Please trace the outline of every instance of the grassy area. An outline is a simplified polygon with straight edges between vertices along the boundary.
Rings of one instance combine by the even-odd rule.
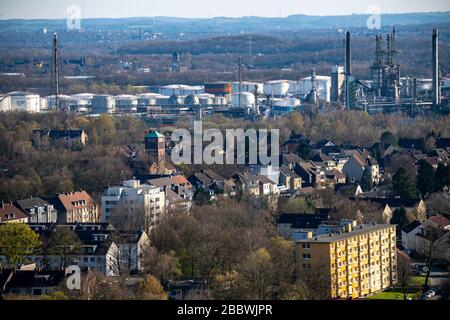
[[[366,299],[373,300],[403,300],[404,298],[403,294],[400,288],[396,288],[375,294]],[[420,295],[421,288],[425,281],[425,276],[413,276],[410,280],[409,287],[407,291],[407,298],[410,298],[414,299]]]
[[[419,288],[424,285],[425,281],[425,276],[413,276],[412,278],[411,276],[410,285],[412,287],[419,287]]]
[[[382,292],[366,298],[369,300],[403,300],[404,298],[403,293],[398,291],[384,291],[386,292]],[[407,298],[413,298],[417,295],[414,293],[407,293]]]

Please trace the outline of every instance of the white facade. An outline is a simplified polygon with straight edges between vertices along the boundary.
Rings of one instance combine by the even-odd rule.
[[[255,106],[255,95],[249,92],[243,92],[241,93],[234,93],[232,94],[231,103],[232,107],[237,107],[254,108]]]
[[[123,113],[137,112],[138,103],[138,99],[136,96],[132,95],[120,95],[115,97],[115,104],[116,112],[125,112]]]
[[[331,77],[327,76],[316,76],[316,88],[319,99],[330,103],[331,95]],[[298,85],[298,92],[297,92],[300,96],[304,96],[310,93],[312,86],[311,77],[307,77],[299,80]]]
[[[252,82],[241,82],[241,91],[244,92],[250,92],[254,94],[256,91],[257,93],[258,94],[263,94],[264,90],[263,91],[264,84],[260,83]],[[232,85],[232,89],[235,93],[239,92],[239,82],[233,82]]]
[[[276,81],[271,81],[264,83],[264,95],[267,96],[276,96],[274,97],[286,96],[289,92],[291,85],[290,86],[290,81],[286,80],[274,80]]]
[[[143,184],[136,180],[132,180],[128,181],[124,181],[122,186],[114,186],[107,189],[102,197],[102,214],[101,218],[102,222],[109,222],[112,213],[115,208],[119,208],[130,213],[138,213],[143,211],[145,214],[146,220],[149,225],[154,225],[165,211],[166,205],[165,193],[161,188]]]
[[[36,113],[40,112],[40,96],[36,94],[25,92],[21,92],[17,91],[15,92],[11,92],[7,94],[11,97],[11,111],[23,111],[31,113]]]
[[[0,112],[6,112],[11,111],[11,97],[7,95],[0,95]]]
[[[164,86],[159,89],[159,93],[162,95],[169,96],[176,95],[185,96],[193,94],[196,95],[204,93],[204,87],[200,86],[192,86],[177,84],[173,85]]]
[[[419,233],[421,225],[419,225],[408,233],[402,230],[401,233],[401,238],[403,247],[412,250],[416,251],[416,235]]]

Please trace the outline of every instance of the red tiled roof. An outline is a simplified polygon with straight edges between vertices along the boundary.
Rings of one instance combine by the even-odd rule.
[[[441,215],[436,215],[429,218],[429,219],[440,227],[444,228],[445,227],[449,225],[450,225],[450,220],[445,217]]]
[[[94,201],[86,191],[77,191],[79,192],[60,194],[57,197],[61,203],[67,211],[72,210],[88,207],[94,205]],[[80,203],[84,200],[84,204]]]
[[[19,209],[10,203],[1,203],[0,208],[0,222],[7,222],[25,219],[29,218],[28,217],[28,215],[27,215]]]

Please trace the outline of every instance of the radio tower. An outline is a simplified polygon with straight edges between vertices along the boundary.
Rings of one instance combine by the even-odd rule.
[[[60,53],[57,35],[55,32],[53,41],[52,58],[51,81],[52,92],[55,96],[55,106],[56,110],[60,109],[59,97],[60,93],[59,90],[60,62]]]

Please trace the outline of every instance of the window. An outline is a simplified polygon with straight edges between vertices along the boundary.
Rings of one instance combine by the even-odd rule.
[[[310,249],[310,244],[308,243],[303,243],[302,246],[303,249]]]
[[[312,257],[311,256],[308,252],[307,254],[303,254],[303,259],[308,260]]]

